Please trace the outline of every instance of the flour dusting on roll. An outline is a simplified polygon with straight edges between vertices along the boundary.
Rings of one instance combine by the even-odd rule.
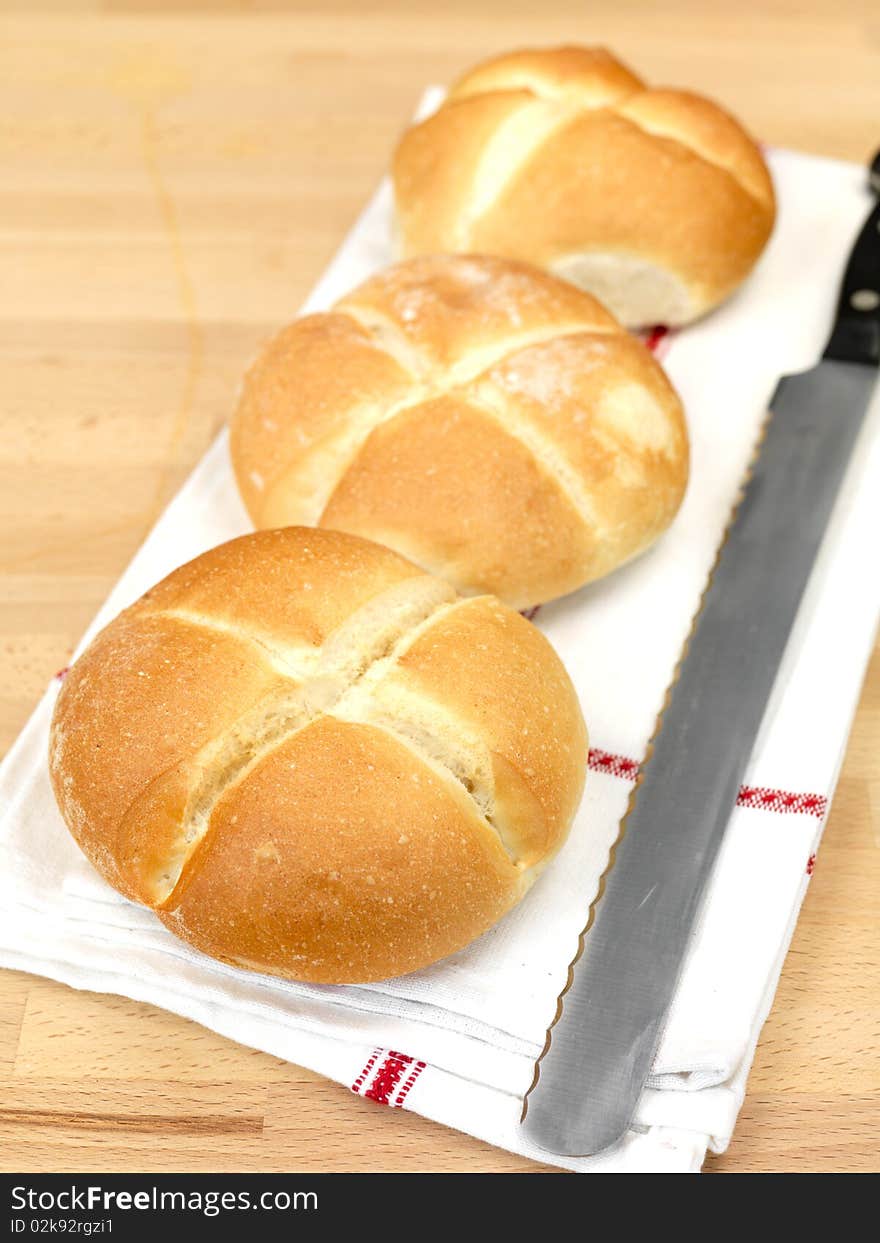
[[[385,548],[336,532],[293,528],[253,534],[217,547],[171,574],[101,632],[65,677],[52,722],[50,771],[59,807],[70,830],[95,867],[123,894],[153,909],[172,931],[209,955],[243,967],[296,979],[335,983],[375,980],[414,970],[460,949],[489,928],[520,899],[565,839],[582,793],[588,740],[574,688],[550,644],[530,623],[492,597],[466,598]]]
[[[594,293],[628,326],[685,324],[721,302],[746,278],[769,238],[776,215],[772,182],[760,150],[736,119],[707,98],[682,90],[649,87],[604,49],[567,47],[512,52],[475,67],[455,85],[437,113],[406,131],[393,163],[398,232],[404,256],[442,251],[483,251],[537,263]]]
[[[241,494],[257,527],[305,524],[343,530],[386,544],[466,593],[490,592],[520,610],[573,591],[642,552],[666,529],[680,505],[688,475],[688,440],[681,403],[658,362],[593,297],[529,265],[493,257],[437,255],[410,260],[380,272],[325,313],[306,316],[279,332],[249,371],[231,428],[231,453]]]

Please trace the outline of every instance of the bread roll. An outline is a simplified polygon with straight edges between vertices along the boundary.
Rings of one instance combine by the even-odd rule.
[[[50,773],[62,816],[86,855],[109,882],[129,898],[153,908],[167,927],[200,950],[232,964],[295,979],[331,983],[369,981],[412,971],[468,945],[519,900],[564,840],[581,795],[588,742],[576,695],[553,648],[529,622],[491,597],[467,599],[389,550],[347,534],[294,528],[253,534],[219,546],[171,574],[103,630],[67,674],[57,702],[51,732]]]
[[[518,610],[549,600],[603,575],[648,546],[668,526],[680,503],[687,479],[688,447],[681,405],[661,368],[641,343],[627,334],[593,298],[533,267],[496,258],[448,255],[415,259],[384,271],[338,302],[331,312],[307,316],[286,328],[269,344],[248,375],[231,431],[232,460],[243,499],[258,528],[302,523],[348,531],[386,544],[466,593],[491,592]]]
[[[594,293],[625,325],[686,324],[726,298],[747,276],[770,236],[776,211],[771,180],[758,147],[734,118],[706,98],[682,90],[650,88],[604,49],[569,47],[509,53],[475,67],[454,86],[440,111],[405,133],[392,164],[402,254],[483,251],[534,262]]]

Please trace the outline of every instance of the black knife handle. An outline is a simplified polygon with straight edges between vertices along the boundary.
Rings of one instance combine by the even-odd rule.
[[[880,201],[869,216],[852,250],[844,278],[834,326],[823,358],[880,366]],[[880,199],[880,150],[870,166],[869,183],[872,190]]]

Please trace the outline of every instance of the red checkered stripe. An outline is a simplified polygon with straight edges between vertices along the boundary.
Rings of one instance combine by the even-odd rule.
[[[737,798],[737,805],[782,814],[806,814],[822,819],[827,812],[828,800],[824,795],[814,793],[794,792],[774,788],[742,785]],[[608,774],[634,783],[639,773],[639,762],[629,757],[605,751],[599,748],[591,748],[588,763],[590,769]]]
[[[353,1092],[375,1102],[397,1108],[403,1107],[406,1098],[418,1078],[426,1068],[426,1064],[408,1055],[388,1049],[376,1048],[372,1053],[351,1086]]]

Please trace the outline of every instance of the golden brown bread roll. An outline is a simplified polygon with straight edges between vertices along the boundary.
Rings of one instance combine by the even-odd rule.
[[[687,323],[719,303],[744,280],[769,238],[776,213],[772,182],[758,147],[735,119],[707,98],[680,90],[649,88],[603,48],[562,48],[512,52],[477,66],[457,83],[437,113],[406,131],[392,165],[402,254],[480,251],[527,260],[551,270],[595,294],[628,326]]]
[[[581,796],[586,764],[586,733],[575,692],[553,648],[529,622],[491,597],[465,599],[386,548],[337,532],[291,529],[256,533],[217,547],[171,574],[101,632],[69,672],[62,686],[52,724],[50,769],[59,809],[83,851],[109,882],[127,896],[152,908],[172,931],[204,952],[237,965],[301,980],[336,983],[374,980],[410,971],[450,954],[480,935],[518,901],[564,839]]]
[[[681,405],[662,369],[640,342],[627,334],[593,298],[533,267],[497,258],[443,255],[408,261],[374,276],[326,313],[310,315],[287,327],[269,344],[248,374],[231,429],[231,454],[241,494],[257,527],[306,524],[349,531],[388,545],[465,592],[489,592],[520,609],[572,591],[645,549],[667,526],[678,509],[688,477],[688,443]]]

